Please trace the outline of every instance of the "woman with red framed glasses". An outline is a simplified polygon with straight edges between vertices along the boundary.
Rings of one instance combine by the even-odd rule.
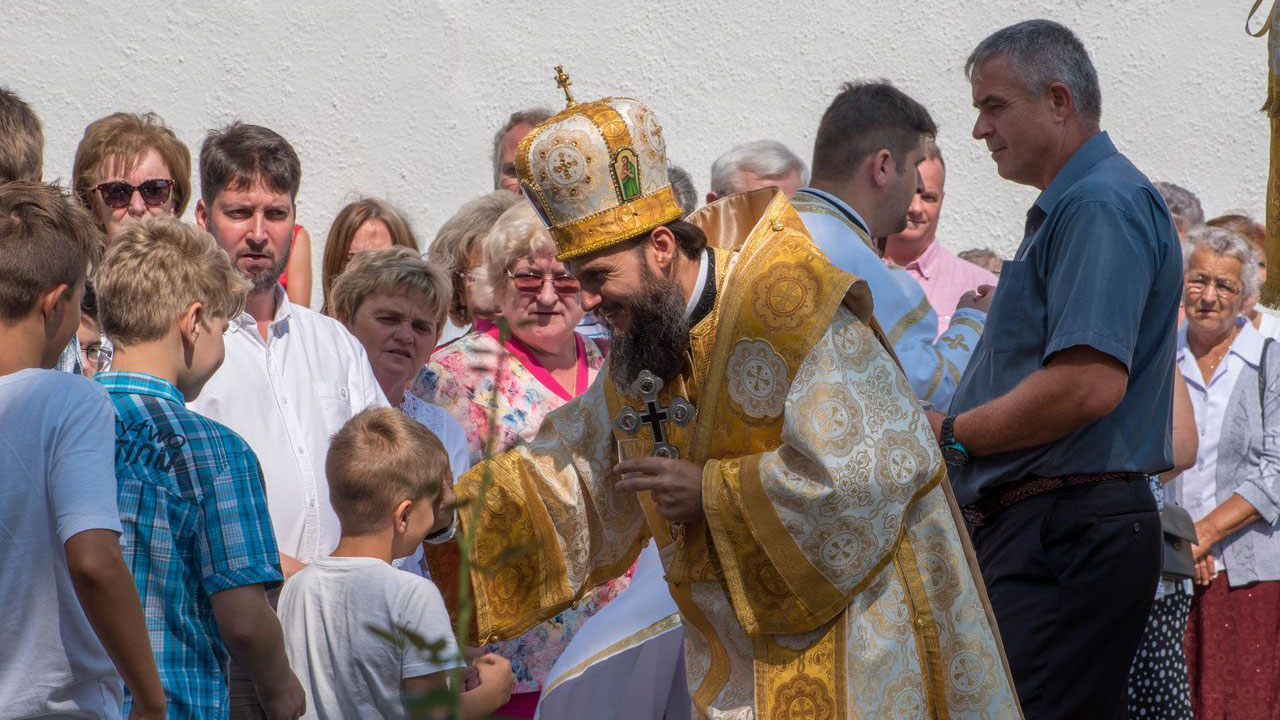
[[[189,149],[154,113],[115,113],[92,122],[86,129],[75,155],[72,177],[77,196],[92,213],[109,240],[117,235],[128,220],[149,215],[181,217],[191,194],[191,161]]]
[[[449,411],[466,431],[471,462],[533,438],[547,414],[585,391],[601,369],[605,358],[593,340],[574,331],[584,314],[579,283],[556,258],[557,246],[530,204],[522,200],[502,214],[482,242],[482,261],[471,270],[474,276],[473,300],[481,307],[492,307],[505,328],[477,316],[470,332],[438,350],[410,387],[410,392]],[[494,713],[498,717],[532,718],[546,676],[581,625],[629,584],[629,573],[602,585],[576,605],[515,639],[490,645],[489,650],[510,659],[516,679],[511,702]],[[427,548],[429,570],[443,592],[456,586],[455,545]]]

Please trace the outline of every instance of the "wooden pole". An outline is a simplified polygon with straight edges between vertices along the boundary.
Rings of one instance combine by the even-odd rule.
[[[1280,19],[1274,2],[1264,22],[1256,32],[1249,27],[1263,1],[1256,0],[1246,22],[1246,31],[1255,37],[1268,36],[1268,83],[1267,96],[1262,110],[1268,114],[1270,123],[1270,143],[1266,209],[1266,265],[1271,271],[1260,295],[1260,305],[1275,310],[1280,310]]]

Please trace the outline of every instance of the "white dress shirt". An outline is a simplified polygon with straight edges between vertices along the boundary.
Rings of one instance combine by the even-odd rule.
[[[278,308],[264,341],[252,316],[244,312],[232,322],[225,337],[227,358],[189,408],[226,425],[243,437],[257,454],[265,479],[267,500],[280,551],[306,563],[330,554],[340,538],[340,526],[330,503],[324,465],[331,437],[354,415],[368,407],[389,405],[375,378],[364,348],[338,321],[289,302],[283,288],[276,287]]]
[[[1187,342],[1185,325],[1179,332],[1177,351],[1177,365],[1187,383],[1199,436],[1196,464],[1181,474],[1177,480],[1180,486],[1182,504],[1195,521],[1199,521],[1217,507],[1217,471],[1218,447],[1224,421],[1235,386],[1246,364],[1255,367],[1259,365],[1265,338],[1246,320],[1238,320],[1240,330],[1223,359],[1215,370],[1211,379],[1206,383]]]

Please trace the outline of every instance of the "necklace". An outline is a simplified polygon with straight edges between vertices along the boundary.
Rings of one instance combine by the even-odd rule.
[[[1219,365],[1229,351],[1238,332],[1238,328],[1233,328],[1223,343],[1222,349],[1212,357],[1207,354],[1197,359],[1197,363],[1201,366],[1205,381],[1210,380]]]

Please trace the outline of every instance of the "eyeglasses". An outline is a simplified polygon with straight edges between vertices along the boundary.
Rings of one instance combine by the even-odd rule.
[[[107,182],[98,185],[94,188],[98,191],[104,204],[113,209],[121,209],[126,207],[130,204],[135,189],[147,206],[153,207],[162,205],[170,199],[175,182],[169,179],[149,179],[136,186],[122,181]]]
[[[90,366],[95,372],[104,371],[110,367],[113,356],[113,346],[106,342],[105,337],[100,337],[98,341],[85,346],[83,353],[83,359],[86,365]]]
[[[1188,295],[1202,295],[1212,284],[1217,295],[1225,299],[1233,298],[1242,292],[1243,288],[1221,280],[1217,280],[1204,275],[1198,275],[1185,278],[1185,290]]]
[[[550,281],[555,292],[562,294],[575,293],[580,291],[580,283],[576,277],[566,274],[553,275],[528,272],[512,273],[509,269],[506,273],[511,280],[514,287],[519,291],[529,293],[536,293],[540,291],[546,281]]]

